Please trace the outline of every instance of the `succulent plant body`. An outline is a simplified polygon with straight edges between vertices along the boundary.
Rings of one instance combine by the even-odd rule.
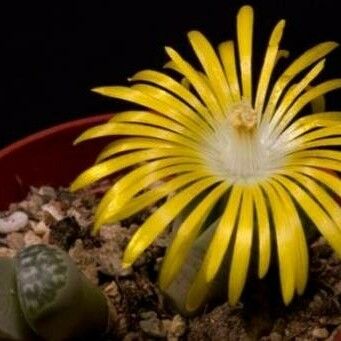
[[[0,301],[6,300],[6,304],[0,313],[1,324],[0,329],[0,337],[10,340],[60,340],[80,338],[92,335],[97,336],[106,331],[108,320],[108,309],[106,299],[99,289],[92,285],[88,279],[81,273],[68,255],[58,248],[41,244],[28,247],[22,250],[14,260],[4,258],[0,258],[0,268],[4,268],[1,284]]]

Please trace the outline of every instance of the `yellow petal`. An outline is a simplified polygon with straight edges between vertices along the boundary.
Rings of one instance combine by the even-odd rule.
[[[185,186],[201,179],[209,177],[211,173],[201,170],[179,175],[160,186],[159,186],[137,196],[132,199],[123,206],[113,207],[109,204],[109,208],[103,211],[96,221],[94,228],[97,230],[103,224],[116,222],[130,217],[151,205],[155,203],[162,198],[170,194],[175,192]]]
[[[276,144],[280,144],[284,141],[286,142],[290,141],[303,134],[309,131],[317,128],[324,127],[339,125],[341,124],[341,112],[324,112],[322,113],[313,114],[306,116],[302,117],[296,120],[288,127],[284,131],[278,138],[276,141]]]
[[[335,145],[336,146],[340,145],[340,141],[341,141],[340,137],[333,137],[341,135],[341,126],[338,122],[337,124],[328,126],[324,128],[316,129],[303,135],[299,136],[293,140],[286,143],[282,148],[283,151],[292,151],[290,152],[297,151],[312,148],[320,147],[329,146]]]
[[[173,280],[180,269],[188,254],[192,246],[193,242],[197,237],[206,218],[216,203],[226,191],[229,186],[225,181],[216,187],[208,194],[203,199],[193,210],[184,221],[179,228],[170,246],[169,246],[165,256],[160,274],[159,284],[162,290],[167,288]]]
[[[143,123],[162,128],[163,129],[167,127],[167,129],[182,135],[186,135],[191,138],[195,140],[202,140],[202,134],[200,133],[200,129],[198,129],[194,132],[185,127],[182,123],[177,123],[176,121],[156,113],[145,111],[125,111],[127,112],[116,113],[109,121],[109,123]]]
[[[131,79],[133,81],[143,81],[152,83],[164,88],[172,92],[195,109],[197,113],[201,116],[203,120],[208,122],[209,118],[207,108],[200,102],[196,96],[189,91],[186,87],[179,83],[169,76],[157,71],[151,70],[144,70],[135,74]]]
[[[104,202],[98,209],[95,216],[96,220],[100,220],[102,215],[107,216],[109,212],[111,215],[118,211],[122,208],[137,194],[141,191],[154,183],[159,180],[164,178],[190,172],[194,175],[194,171],[204,170],[204,168],[199,165],[195,164],[179,164],[175,165],[156,170],[154,172],[147,174],[142,178],[136,176],[141,174],[141,172],[135,173],[135,177],[135,182],[128,187],[121,188],[114,185],[112,190],[108,192],[108,196],[105,198],[103,198]]]
[[[341,231],[338,227],[325,211],[321,207],[308,193],[303,190],[299,186],[289,179],[282,176],[277,176],[276,179],[283,184],[283,186],[287,188],[297,203],[303,210],[310,219],[332,247],[338,255],[341,258]]]
[[[159,148],[161,149],[146,150],[138,151],[123,155],[103,162],[95,165],[85,171],[78,176],[71,185],[71,191],[75,191],[88,185],[102,178],[128,167],[143,161],[151,160],[161,158],[168,158],[174,156],[184,156],[185,152],[182,148]]]
[[[337,79],[333,80],[330,80],[320,84],[312,88],[298,98],[293,104],[287,112],[282,116],[281,120],[278,125],[274,130],[273,137],[276,138],[286,127],[304,107],[306,105],[314,99],[319,97],[324,94],[331,91],[341,88],[341,79]]]
[[[242,193],[242,187],[236,183],[232,188],[231,192],[229,196],[225,210],[222,216],[216,231],[209,246],[203,261],[202,267],[208,282],[212,281],[216,275],[222,263],[230,243],[233,231],[234,230],[241,199]]]
[[[207,134],[210,130],[209,126],[196,113],[193,109],[178,99],[173,95],[166,91],[151,85],[143,84],[138,84],[131,87],[131,89],[137,90],[144,94],[165,104],[182,115],[181,123],[187,127],[190,131],[198,136],[202,136],[202,134]]]
[[[218,119],[224,119],[224,113],[212,91],[207,84],[200,75],[189,63],[182,59],[180,55],[175,51],[167,46],[166,51],[169,56],[181,71],[182,74],[188,79],[203,101],[209,110],[212,117]]]
[[[283,187],[278,184],[273,183],[274,188],[275,188],[282,199],[287,217],[287,233],[292,233],[292,244],[291,246],[292,252],[296,255],[294,264],[295,270],[295,286],[298,294],[301,295],[304,291],[307,283],[308,277],[308,269],[309,265],[307,244],[301,221],[296,208],[290,196]]]
[[[172,119],[185,126],[189,129],[193,131],[193,119],[198,118],[196,115],[193,118],[190,114],[186,115],[182,112],[179,112],[176,107],[176,100],[173,96],[173,101],[171,100],[167,102],[158,99],[154,97],[149,96],[143,92],[136,89],[120,86],[109,86],[107,87],[102,87],[93,89],[93,91],[103,95],[132,102],[136,104],[144,106],[155,111]]]
[[[95,215],[96,220],[101,212],[106,209],[115,196],[124,193],[125,189],[133,186],[146,176],[147,176],[164,168],[175,166],[188,165],[193,167],[193,170],[197,169],[201,169],[201,160],[190,157],[171,157],[173,158],[154,160],[156,161],[150,161],[134,169],[123,176],[115,182],[111,189],[107,191],[98,206]],[[127,198],[124,194],[121,198]]]
[[[237,69],[236,57],[235,52],[234,45],[233,41],[222,42],[218,47],[221,61],[223,65],[227,81],[229,85],[232,97],[235,103],[241,100],[241,93],[238,80]]]
[[[314,200],[322,206],[329,215],[341,232],[341,218],[340,211],[341,209],[339,204],[319,185],[317,181],[322,183],[327,186],[338,194],[339,194],[337,189],[341,188],[341,181],[337,178],[329,174],[324,171],[315,172],[315,179],[313,180],[307,176],[300,174],[296,172],[285,172],[285,174],[290,177],[298,183],[302,187],[307,189],[311,193],[309,193]],[[314,174],[313,168],[309,173]]]
[[[258,274],[259,278],[263,278],[266,274],[268,270],[270,264],[271,252],[270,224],[270,220],[268,212],[266,205],[264,194],[259,186],[253,186],[252,191],[255,205],[257,222],[258,232],[258,252],[259,256],[258,269]]]
[[[211,85],[212,91],[214,91],[216,96],[219,101],[221,107],[225,111],[227,110],[228,106],[232,104],[232,98],[230,89],[225,77],[225,75],[219,60],[212,46],[204,36],[200,32],[196,31],[191,31],[188,35],[189,40],[208,78]]]
[[[301,81],[296,84],[292,85],[292,86],[286,93],[283,98],[280,102],[279,106],[276,110],[269,123],[268,122],[270,131],[272,131],[289,108],[294,102],[299,95],[304,91],[313,79],[317,77],[317,76],[323,69],[325,64],[325,60],[323,60],[313,67]]]
[[[267,119],[273,115],[277,103],[286,87],[290,82],[293,78],[306,68],[329,53],[339,45],[334,42],[326,42],[317,45],[314,47],[308,50],[290,64],[278,79],[274,85],[267,104],[265,111],[264,118]]]
[[[266,95],[271,76],[277,59],[279,55],[278,49],[280,41],[282,37],[285,24],[285,20],[281,20],[275,27],[271,35],[268,45],[262,68],[259,79],[255,103],[255,109],[259,116],[258,123],[260,119],[260,113],[262,113],[265,102]]]
[[[243,6],[240,10],[237,16],[237,34],[238,44],[240,63],[241,79],[242,87],[242,96],[246,99],[252,100],[252,56],[253,22],[253,11],[252,7],[248,6]]]
[[[88,129],[79,136],[74,143],[76,144],[86,140],[106,136],[140,136],[151,137],[157,139],[164,140],[170,142],[174,142],[188,147],[192,147],[194,150],[198,149],[198,143],[193,140],[187,135],[181,135],[168,130],[136,123],[114,123],[110,122],[105,124],[93,127]]]
[[[109,157],[120,153],[135,150],[149,149],[156,148],[172,148],[176,146],[176,145],[160,140],[149,138],[129,137],[131,138],[125,138],[113,141],[109,144],[101,151],[96,160],[96,163],[100,162]]]
[[[219,181],[218,177],[210,177],[198,181],[183,190],[170,199],[152,214],[143,224],[133,236],[124,252],[123,261],[125,265],[131,265],[141,254],[155,239],[158,236],[163,232],[168,225],[183,209],[187,204],[206,189]]]
[[[252,192],[247,186],[243,192],[243,194],[239,216],[239,220],[237,224],[236,233],[236,237],[233,250],[228,285],[228,301],[231,305],[235,305],[239,299],[245,284],[250,261],[250,257],[252,245],[253,229],[253,207]]]
[[[323,95],[312,100],[310,104],[311,104],[313,114],[314,113],[320,113],[325,112],[326,108],[326,103],[325,96]]]
[[[292,248],[295,246],[295,236],[291,229],[288,232],[288,227],[291,227],[287,212],[283,200],[274,189],[272,184],[273,180],[261,184],[265,192],[268,197],[273,219],[273,224],[276,240],[279,269],[281,288],[283,300],[286,305],[289,304],[293,297],[295,289],[295,262],[296,258]]]
[[[309,166],[328,169],[340,172],[341,170],[341,162],[339,161],[334,160],[326,158],[322,158],[322,157],[318,158],[314,157],[309,157],[311,158],[292,159],[289,161],[287,161],[286,166]]]

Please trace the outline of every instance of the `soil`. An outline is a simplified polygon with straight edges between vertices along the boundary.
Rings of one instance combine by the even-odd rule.
[[[154,242],[132,268],[122,269],[120,262],[124,248],[132,235],[143,221],[156,207],[152,207],[132,219],[103,227],[98,236],[93,237],[90,232],[92,226],[94,209],[102,195],[110,187],[110,182],[103,182],[93,187],[74,194],[63,188],[56,189],[46,186],[39,188],[32,188],[26,199],[18,203],[11,204],[8,210],[0,213],[0,256],[12,257],[22,248],[29,245],[43,243],[54,244],[67,251],[85,275],[107,295],[116,313],[113,327],[103,340],[211,340],[256,340],[269,341],[292,340],[341,340],[341,262],[322,238],[315,240],[310,246],[311,258],[309,286],[304,295],[287,307],[282,304],[277,284],[274,286],[270,279],[263,282],[251,281],[242,298],[242,302],[234,308],[223,302],[216,302],[206,306],[200,314],[194,317],[183,317],[173,309],[157,288],[157,273],[170,238],[166,235]]]

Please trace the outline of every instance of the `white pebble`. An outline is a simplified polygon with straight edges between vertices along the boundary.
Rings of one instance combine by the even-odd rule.
[[[5,233],[5,234],[18,231],[23,229],[28,223],[29,220],[27,214],[23,212],[19,211],[13,213],[9,216],[8,217],[0,218],[0,233]]]
[[[56,221],[59,221],[65,218],[65,214],[64,213],[56,202],[50,202],[46,204],[45,204],[41,207],[42,211],[48,212]]]

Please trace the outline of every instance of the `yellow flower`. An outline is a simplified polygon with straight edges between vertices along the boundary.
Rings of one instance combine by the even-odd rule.
[[[103,150],[94,166],[82,173],[72,184],[72,190],[77,190],[113,173],[126,169],[124,174],[105,195],[96,212],[95,231],[103,224],[127,218],[165,197],[169,197],[143,224],[131,239],[125,251],[123,261],[126,266],[132,264],[142,253],[191,202],[193,208],[183,221],[167,251],[160,275],[160,288],[167,288],[181,268],[194,242],[202,232],[204,222],[217,203],[223,200],[224,208],[199,270],[186,297],[186,310],[195,310],[204,300],[228,250],[232,253],[228,277],[228,301],[234,305],[239,299],[246,281],[252,249],[256,250],[259,279],[267,274],[271,258],[271,250],[276,249],[283,300],[288,305],[295,293],[302,294],[306,286],[308,274],[308,250],[302,218],[306,215],[341,257],[341,210],[335,199],[341,187],[341,181],[335,173],[341,171],[341,151],[337,148],[341,143],[341,112],[325,112],[321,95],[341,87],[341,79],[334,79],[312,86],[312,82],[322,70],[325,62],[323,58],[338,45],[333,42],[322,43],[310,49],[294,60],[276,80],[270,79],[277,61],[286,52],[278,49],[285,23],[282,19],[275,27],[270,37],[263,64],[258,76],[258,86],[253,90],[252,55],[253,12],[251,7],[243,6],[237,16],[237,44],[229,40],[220,44],[217,53],[205,37],[197,31],[189,32],[188,37],[203,70],[196,70],[175,51],[167,46],[166,51],[171,61],[166,65],[181,74],[182,80],[177,80],[162,72],[145,69],[131,77],[132,87],[114,86],[95,88],[96,93],[129,101],[147,108],[118,113],[107,123],[90,129],[83,133],[76,142],[107,135],[120,136]],[[301,115],[307,104],[312,104],[313,112],[308,115]],[[301,72],[310,67],[309,71],[301,77]],[[159,186],[151,186],[163,179]]]

